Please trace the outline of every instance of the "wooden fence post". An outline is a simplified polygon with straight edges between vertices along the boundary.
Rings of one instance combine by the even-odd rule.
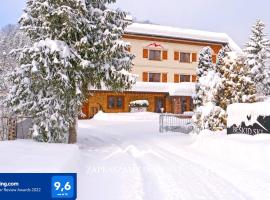
[[[8,121],[8,140],[15,140],[16,138],[16,119],[14,118],[9,118]]]

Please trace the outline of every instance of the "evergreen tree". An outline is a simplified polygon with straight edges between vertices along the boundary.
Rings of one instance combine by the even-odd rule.
[[[246,48],[244,51],[246,54],[247,59],[246,60],[246,65],[250,68],[251,76],[252,79],[255,83],[257,87],[257,93],[261,96],[266,96],[270,95],[270,73],[269,66],[266,65],[267,60],[270,58],[270,42],[266,37],[265,33],[264,32],[265,26],[263,22],[259,20],[258,20],[254,26],[252,28],[252,34],[250,37],[250,41],[247,43]]]
[[[230,50],[228,46],[224,46],[226,47],[221,48],[218,54],[217,58],[217,62],[215,68],[216,72],[220,74],[221,76],[224,73],[223,68],[224,64],[225,66],[224,58],[225,58],[227,53],[231,51]]]
[[[23,113],[34,117],[33,135],[38,141],[53,142],[67,142],[72,143],[76,142],[76,118],[80,112],[83,101],[87,98],[88,86],[100,87],[103,83],[109,88],[117,90],[129,88],[135,81],[134,77],[130,73],[133,56],[126,51],[128,44],[120,40],[127,23],[125,20],[125,13],[108,9],[105,4],[114,2],[110,0],[87,0],[83,2],[75,0],[28,0],[26,9],[24,14],[20,21],[21,29],[24,30],[34,43],[31,47],[15,51],[21,66],[17,68],[10,78],[15,86],[11,89],[8,104],[12,106],[15,112]]]
[[[227,110],[227,105],[235,103],[250,103],[255,102],[256,87],[254,83],[249,76],[250,72],[249,68],[244,63],[245,59],[242,55],[238,55],[233,52],[227,52],[223,60],[223,66],[220,66],[221,83],[220,83],[219,87],[215,96],[216,101],[216,105],[219,106],[225,110]]]
[[[0,32],[0,83],[1,81],[0,88],[0,92],[4,93],[7,92],[7,89],[9,85],[6,80],[6,76],[8,72],[13,70],[18,64],[14,58],[10,55],[12,49],[16,48],[20,48],[25,46],[29,44],[30,43],[29,38],[26,37],[19,29],[17,25],[10,24],[3,27]]]
[[[195,110],[195,114],[194,119],[196,124],[199,129],[209,129],[214,131],[219,130],[224,128],[224,124],[223,120],[226,113],[221,108],[216,106],[215,97],[216,92],[217,94],[217,88],[219,87],[220,79],[219,75],[216,71],[215,66],[212,62],[212,51],[210,47],[206,47],[201,50],[199,59],[199,63],[197,71],[196,95],[194,99]]]
[[[196,72],[197,77],[196,90],[196,95],[194,98],[194,105],[195,109],[201,106],[202,106],[203,101],[203,97],[206,96],[205,91],[200,81],[201,78],[207,75],[208,71],[213,68],[212,57],[211,48],[209,47],[205,47],[200,51],[199,58],[199,62],[198,67]]]

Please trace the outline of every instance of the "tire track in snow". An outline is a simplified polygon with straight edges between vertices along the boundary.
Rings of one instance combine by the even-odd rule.
[[[181,154],[182,157],[201,166],[206,166],[206,162],[208,162],[208,170],[209,168],[240,191],[247,196],[247,199],[260,200],[270,199],[269,187],[270,185],[270,175],[267,175],[267,173],[261,172],[259,169],[253,170],[248,169],[243,166],[236,165],[232,162],[224,162],[224,160],[215,157],[213,158],[208,156],[204,153],[198,154],[201,153],[197,150],[192,148],[186,149],[188,148],[177,148],[173,147],[168,143],[163,141],[159,141],[158,144],[162,144],[158,146],[170,146],[170,153],[177,152],[175,155]]]
[[[211,171],[207,168],[197,164],[179,155],[167,150],[168,144],[158,145],[161,138],[156,139],[154,135],[152,136],[155,140],[150,140],[150,143],[145,142],[140,136],[136,137],[134,133],[139,131],[149,133],[149,130],[140,130],[139,125],[131,131],[131,135],[126,138],[125,134],[121,129],[119,134],[111,133],[111,124],[109,125],[97,130],[98,132],[99,138],[104,138],[105,142],[104,142],[115,148],[111,149],[117,154],[104,154],[104,157],[113,162],[119,158],[123,158],[123,162],[127,161],[134,164],[139,168],[137,172],[130,175],[121,185],[125,185],[127,186],[121,189],[125,189],[117,200],[121,199],[126,200],[144,199],[145,200],[228,200],[244,200],[251,199],[242,194],[239,190]],[[123,130],[127,129],[128,124],[124,124]],[[124,199],[125,194],[127,198]]]
[[[78,177],[78,181],[80,185],[78,194],[80,200],[88,200],[93,198],[92,196],[94,193],[95,200],[99,199],[106,200],[144,200],[143,195],[144,195],[141,177],[142,177],[141,172],[138,167],[134,167],[134,160],[129,153],[121,153],[121,149],[122,149],[120,140],[112,136],[109,131],[97,129],[95,127],[91,127],[88,132],[95,133],[79,139],[82,144],[79,144],[81,151],[80,167]],[[115,157],[108,157],[112,151],[120,153]],[[93,146],[92,142],[98,142],[98,144],[93,150]],[[98,180],[98,184],[94,182]]]
[[[231,199],[244,200],[251,199],[241,193],[238,189],[234,187],[216,174],[212,172],[208,169],[204,167],[185,159],[178,155],[172,153],[166,150],[155,145],[149,145],[145,143],[140,145],[151,149],[161,156],[149,156],[145,155],[146,158],[141,157],[137,162],[141,163],[142,168],[149,169],[153,166],[157,166],[157,168],[153,169],[151,177],[155,177],[151,179],[157,180],[156,187],[156,191],[160,188],[163,190],[161,192],[163,197],[159,199],[174,200],[179,200],[183,199],[188,200],[198,200],[196,199],[205,200],[226,200]],[[160,157],[166,157],[168,160],[161,160]],[[144,149],[141,146],[140,149]],[[153,200],[157,200],[154,197]],[[150,179],[149,175],[147,178]],[[151,190],[155,190],[154,188]]]

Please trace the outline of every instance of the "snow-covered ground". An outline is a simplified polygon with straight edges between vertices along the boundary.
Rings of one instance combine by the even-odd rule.
[[[78,172],[78,200],[190,200],[247,200],[251,199],[262,200],[270,200],[270,136],[266,135],[251,136],[243,135],[235,135],[227,136],[224,132],[212,134],[206,132],[200,135],[188,135],[177,133],[169,133],[159,134],[158,129],[158,114],[148,113],[105,114],[100,112],[94,119],[79,122],[79,132],[78,145],[65,145],[43,144],[20,140],[13,142],[0,142],[0,148],[1,172],[50,172]]]
[[[14,141],[0,141],[0,172],[3,173],[64,173],[77,171],[77,166],[76,162],[78,162],[79,148],[75,145],[51,144],[39,143],[29,140],[18,140]]]

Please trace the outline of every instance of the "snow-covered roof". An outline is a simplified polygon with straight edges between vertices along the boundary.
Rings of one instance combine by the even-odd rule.
[[[164,83],[146,82],[136,82],[138,83],[134,84],[130,90],[127,91],[132,92],[140,92],[159,93],[169,93],[170,96],[193,96],[195,93],[195,83],[190,82],[180,83]],[[109,90],[105,87],[104,87],[100,90],[104,91],[108,91]],[[98,90],[90,87],[89,90],[93,90],[96,91]]]
[[[232,51],[241,51],[241,49],[227,34],[223,33],[212,32],[196,30],[189,29],[185,29],[174,27],[158,25],[150,24],[136,23],[132,23],[134,24],[129,25],[125,31],[126,33],[131,34],[154,36],[173,38],[178,39],[191,40],[207,42],[215,43],[228,44]]]

